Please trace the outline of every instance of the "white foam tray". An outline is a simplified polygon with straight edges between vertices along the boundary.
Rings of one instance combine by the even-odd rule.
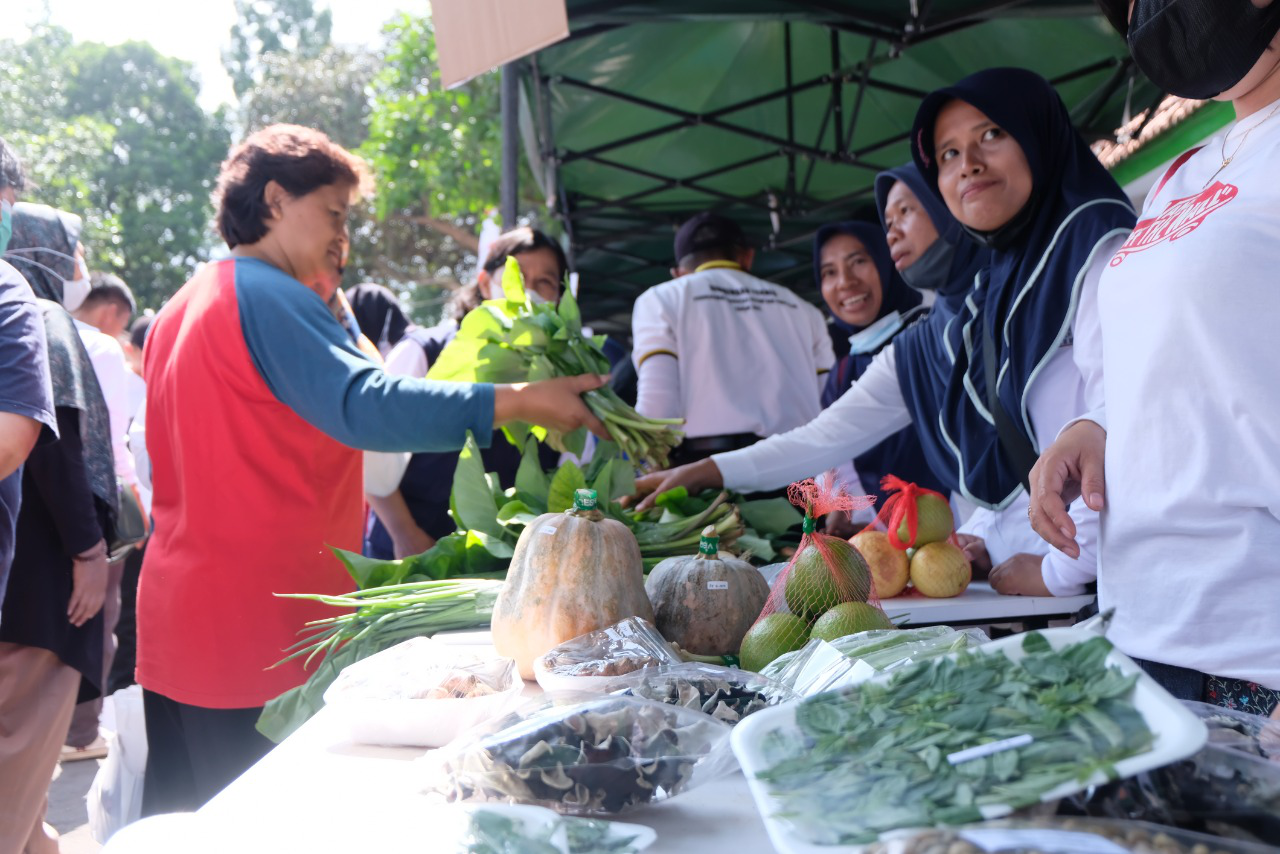
[[[1154,744],[1146,751],[1115,764],[1116,771],[1123,778],[1166,765],[1194,754],[1207,743],[1208,733],[1204,723],[1164,690],[1125,655],[1113,649],[1106,661],[1126,674],[1139,673],[1133,696],[1133,704],[1155,736]],[[772,818],[781,809],[764,784],[756,779],[756,774],[770,766],[759,750],[765,736],[774,730],[795,728],[795,712],[800,700],[756,712],[736,726],[731,735],[731,745],[741,765],[774,847],[783,854],[838,854],[861,851],[861,846],[829,846],[810,843],[798,837],[787,820]],[[1097,637],[1094,632],[1073,627],[1048,629],[1040,631],[1054,650]],[[968,650],[976,654],[1003,654],[1015,662],[1023,657],[1022,644],[1025,635],[1018,634]],[[1048,792],[1041,798],[1042,802],[1052,801],[1107,782],[1105,774],[1098,772],[1084,782],[1068,782]],[[996,805],[981,808],[985,819],[1001,818],[1013,811],[1009,806]],[[893,677],[897,672],[888,672],[869,681],[884,681]],[[902,833],[895,830],[881,838]]]

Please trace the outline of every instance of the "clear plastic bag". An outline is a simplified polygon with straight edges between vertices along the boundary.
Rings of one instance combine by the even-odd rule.
[[[990,639],[978,628],[957,630],[943,625],[912,629],[876,630],[850,635],[831,642],[814,639],[799,650],[782,656],[763,670],[763,675],[793,690],[802,697],[857,684],[879,673],[904,667],[913,663],[986,643]]]
[[[682,659],[651,623],[639,617],[629,617],[611,626],[588,633],[560,644],[534,662],[535,677],[540,685],[549,691],[602,690],[613,678],[642,669],[681,663]]]
[[[611,815],[641,805],[662,801],[709,781],[737,767],[729,746],[730,726],[703,713],[636,697],[565,695],[545,694],[542,702],[471,732],[447,749],[421,759],[426,777],[426,792],[449,801],[532,804],[570,815]]]
[[[490,657],[484,659],[461,648],[418,636],[346,667],[324,694],[325,704],[344,720],[354,741],[365,744],[440,747],[471,727],[512,710],[523,686],[513,659]]]
[[[1204,830],[1233,838],[1275,843],[1280,840],[1280,721],[1203,703],[1187,701],[1183,702],[1209,728],[1209,742],[1201,751],[1186,759],[1096,790],[1089,798],[1080,800],[1076,806],[1091,815],[1141,819],[1193,830]]]
[[[945,829],[906,832],[902,836],[873,843],[862,849],[863,854],[932,854],[937,851],[952,854],[1116,854],[1262,854],[1276,850],[1268,846],[1222,839],[1202,834],[1173,829],[1149,823],[1078,817],[1052,817],[1040,819],[1012,819]]]
[[[542,807],[506,804],[455,804],[431,808],[421,813],[422,825],[431,828],[431,850],[456,854],[586,854],[635,854],[649,847],[656,840],[656,834],[649,827],[595,819],[563,816]]]
[[[750,714],[778,703],[799,698],[790,688],[752,672],[734,668],[695,662],[638,671],[610,681],[604,688],[605,692],[622,696],[634,696],[700,711],[726,723],[734,724]]]

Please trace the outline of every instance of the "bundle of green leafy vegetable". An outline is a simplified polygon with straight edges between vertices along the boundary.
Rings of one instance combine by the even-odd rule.
[[[1026,656],[1016,663],[1002,654],[960,653],[956,658],[925,661],[904,670],[886,682],[873,682],[814,696],[797,706],[794,729],[776,729],[766,735],[761,747],[772,766],[758,776],[784,808],[780,814],[810,843],[860,845],[891,829],[980,821],[982,806],[1025,807],[1037,803],[1044,794],[1068,781],[1082,781],[1101,770],[1114,780],[1116,762],[1149,749],[1154,737],[1130,700],[1136,677],[1104,664],[1112,645],[1102,636],[1055,651],[1042,635],[1030,632],[1022,643]],[[984,745],[997,745],[992,753],[967,759],[961,752]]]
[[[747,552],[764,562],[774,558],[773,542],[801,522],[802,516],[783,498],[731,502],[728,496],[712,491],[693,497],[682,487],[659,496],[656,508],[640,513],[622,506],[617,500],[634,492],[634,470],[614,443],[601,442],[585,468],[568,461],[550,473],[542,470],[534,438],[528,436],[512,488],[503,489],[496,473],[485,472],[479,449],[470,437],[459,456],[450,499],[451,513],[460,530],[441,539],[426,553],[394,561],[376,560],[345,552],[340,554],[349,565],[370,572],[396,571],[406,580],[439,579],[471,575],[498,577],[505,573],[521,531],[538,515],[570,509],[576,489],[595,488],[603,512],[633,530],[647,569],[667,557],[695,553],[702,528],[712,524],[720,534],[721,546]]]
[[[323,695],[344,667],[412,637],[427,636],[442,631],[488,626],[501,582],[481,579],[407,580],[408,567],[394,562],[351,561],[351,553],[334,549],[360,588],[352,593],[335,596],[315,594],[276,594],[284,598],[307,599],[342,609],[342,613],[306,624],[301,638],[278,665],[304,656],[308,666],[319,657],[319,663],[306,682],[267,703],[256,725],[258,730],[276,742],[284,739],[324,706]]]
[[[532,304],[527,298],[516,259],[508,257],[502,280],[504,300],[488,300],[465,316],[454,339],[429,369],[428,378],[448,381],[513,383],[592,373],[607,374],[611,366],[601,350],[605,336],[584,337],[581,317],[574,295],[566,288],[558,304]],[[640,415],[607,386],[584,394],[586,405],[604,422],[616,443],[637,468],[666,469],[669,451],[681,442],[680,419],[651,419]],[[504,429],[515,446],[523,447],[525,437],[531,432],[558,449],[581,455],[587,435],[583,427],[568,435],[527,425],[507,425]]]

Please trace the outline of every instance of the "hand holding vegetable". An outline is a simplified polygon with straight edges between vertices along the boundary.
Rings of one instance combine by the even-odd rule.
[[[1103,509],[1105,488],[1104,477],[1105,429],[1094,421],[1082,420],[1065,429],[1058,438],[1041,456],[1029,475],[1031,499],[1029,516],[1033,529],[1050,544],[1073,558],[1079,558],[1079,546],[1075,541],[1076,527],[1066,509],[1073,499],[1083,495],[1087,506],[1097,512]]]
[[[609,377],[596,374],[581,374],[535,382],[495,386],[494,411],[495,427],[514,421],[526,422],[566,433],[585,427],[602,439],[611,439],[609,432],[604,424],[588,407],[582,398],[583,394],[602,387]]]
[[[653,506],[658,495],[681,486],[685,487],[691,495],[706,489],[714,489],[723,487],[723,475],[710,457],[703,460],[668,470],[655,472],[637,478],[635,498],[624,498],[622,502],[625,506],[629,506],[639,500],[636,510],[643,511]]]

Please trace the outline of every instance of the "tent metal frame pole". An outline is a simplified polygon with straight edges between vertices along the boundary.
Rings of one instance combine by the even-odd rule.
[[[517,103],[518,99],[518,68],[514,62],[502,66],[500,88],[501,150],[502,163],[500,185],[500,209],[504,230],[510,230],[516,226],[518,214],[519,136]]]
[[[640,191],[584,209],[578,209],[575,213],[580,216],[591,215],[610,207],[625,206],[630,202],[683,186],[690,182],[698,182],[770,160],[777,156],[777,152],[768,152],[756,156],[681,179],[664,179],[660,186]]]
[[[861,162],[857,158],[837,155],[797,143],[790,143],[786,139],[739,126],[714,118],[712,113],[703,114],[691,113],[681,109],[565,76],[557,76],[557,82],[621,100],[625,102],[678,116],[683,120],[680,126],[704,125],[762,142],[778,146],[786,153],[806,154],[829,162],[845,163],[876,172],[880,171],[878,166]],[[577,157],[600,153],[602,148],[609,149],[619,147],[626,142],[614,142],[578,153]],[[670,129],[657,129],[648,133],[651,137],[666,132]]]
[[[745,197],[737,196],[713,189],[701,186],[689,180],[671,179],[651,171],[605,159],[600,157],[592,156],[583,159],[605,166],[652,180],[660,182],[665,185],[664,189],[687,189],[725,200],[762,208],[768,210],[768,205]]]

